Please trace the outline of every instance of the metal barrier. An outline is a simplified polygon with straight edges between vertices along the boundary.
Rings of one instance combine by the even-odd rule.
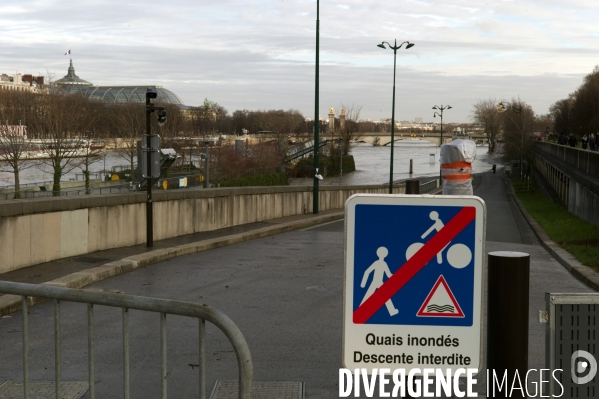
[[[88,195],[93,194],[102,194],[125,193],[132,192],[134,188],[129,182],[128,184],[112,185],[101,187],[91,187],[87,189],[64,190],[58,191],[45,191],[29,189],[30,190],[23,190],[16,192],[0,193],[0,200],[26,199],[35,198],[41,198],[63,196]]]
[[[209,321],[219,328],[230,341],[237,356],[239,375],[239,399],[250,399],[253,376],[253,368],[250,351],[246,341],[241,332],[231,319],[217,309],[192,303],[145,297],[81,290],[57,287],[0,281],[0,293],[18,295],[22,297],[23,368],[23,378],[24,398],[29,399],[29,350],[28,327],[28,306],[32,297],[50,299],[54,299],[55,341],[55,376],[56,398],[61,398],[61,340],[60,307],[61,301],[86,303],[88,310],[88,341],[89,399],[95,399],[94,356],[94,304],[122,308],[123,330],[123,363],[124,399],[130,399],[129,384],[129,309],[160,313],[161,399],[167,399],[167,350],[166,315],[170,314],[197,318],[199,323],[199,399],[206,399],[205,372],[205,320]]]
[[[419,189],[421,194],[429,192],[433,190],[438,187],[438,181],[439,180],[435,179],[424,183],[420,183]]]
[[[547,323],[546,332],[546,366],[552,374],[546,380],[549,384],[548,397],[587,398],[597,398],[599,394],[599,375],[597,375],[597,361],[599,357],[599,336],[596,332],[599,325],[599,294],[595,293],[581,294],[545,293],[546,310],[540,312],[540,321]],[[587,366],[580,370],[578,366],[581,362]]]
[[[588,174],[595,176],[599,175],[599,152],[593,152],[593,151],[545,142],[536,142],[535,146],[537,150],[551,155],[571,165],[581,171]]]

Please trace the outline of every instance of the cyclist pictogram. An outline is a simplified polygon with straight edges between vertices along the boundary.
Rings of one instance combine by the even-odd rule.
[[[472,259],[472,252],[466,245],[458,243],[450,246],[446,254],[447,262],[453,267],[459,269],[463,268],[469,265]],[[444,226],[444,225],[439,216],[438,212],[432,210],[429,215],[430,219],[434,221],[433,225],[424,233],[421,235],[421,239],[425,239],[427,237],[434,231],[439,232]],[[425,243],[417,242],[409,246],[406,251],[406,260],[408,260],[425,245],[423,244]],[[440,251],[436,255],[437,264],[443,264],[443,259],[442,252],[452,243],[450,242]]]

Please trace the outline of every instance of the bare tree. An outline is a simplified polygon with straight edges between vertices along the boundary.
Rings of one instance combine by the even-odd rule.
[[[554,129],[557,134],[562,134],[568,135],[570,132],[571,117],[572,103],[572,98],[566,98],[568,99],[563,99],[556,102],[550,107],[550,113],[552,117],[554,124]]]
[[[14,177],[14,184],[15,198],[20,198],[20,173],[25,170],[35,165],[35,161],[30,160],[30,155],[33,153],[32,148],[31,141],[26,135],[25,126],[18,126],[0,125],[0,171],[10,171]]]
[[[489,145],[489,152],[491,153],[495,151],[497,138],[501,131],[503,118],[500,113],[497,100],[494,98],[490,98],[485,100],[478,100],[473,107],[473,118],[475,122],[481,124],[487,137]]]
[[[343,155],[348,155],[349,153],[351,143],[360,137],[361,133],[359,126],[359,118],[362,106],[357,106],[353,104],[351,106],[347,106],[341,103],[341,112],[345,114],[345,119],[344,126],[340,126],[340,136],[342,143]]]
[[[110,109],[110,118],[115,129],[120,137],[119,145],[116,152],[120,157],[128,162],[131,170],[131,181],[136,180],[135,171],[135,163],[137,155],[137,141],[140,140],[146,129],[145,111],[145,107],[138,104],[121,104],[113,105]]]
[[[85,182],[86,194],[90,194],[90,175],[89,166],[100,161],[101,151],[97,150],[92,150],[90,145],[92,141],[82,141],[83,146],[81,149],[81,164],[80,166],[84,176]]]
[[[508,160],[519,159],[521,167],[523,159],[529,159],[534,146],[534,139],[533,132],[535,121],[535,115],[531,106],[523,102],[518,97],[518,101],[514,99],[510,102],[502,102],[501,113],[503,117],[503,129],[505,138],[504,149],[504,154]]]
[[[45,150],[48,156],[41,161],[52,168],[53,180],[53,189],[54,195],[59,195],[61,188],[60,180],[63,175],[82,165],[80,157],[87,141],[82,137],[91,127],[98,116],[102,113],[103,105],[94,101],[90,101],[79,95],[60,95],[50,94],[37,96],[36,109],[33,114],[32,123],[29,129],[45,140]]]
[[[32,110],[32,102],[38,95],[29,92],[13,91],[8,92],[3,92],[0,98],[0,121],[5,122],[5,125],[0,125],[0,171],[10,171],[14,175],[15,196],[19,197],[20,185],[20,173],[24,170],[34,166],[35,162],[29,159],[35,152],[30,139],[27,135],[26,125],[21,124],[27,122]]]
[[[599,131],[599,66],[598,64],[589,75],[585,76],[582,83],[577,90],[564,99],[556,101],[550,108],[550,112],[554,122],[554,128],[556,133],[573,134],[582,134]]]

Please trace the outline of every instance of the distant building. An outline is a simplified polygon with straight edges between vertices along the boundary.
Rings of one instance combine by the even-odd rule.
[[[418,124],[422,124],[423,122],[423,118],[421,117],[417,117],[414,119],[414,123]]]
[[[12,75],[2,74],[0,77],[0,90],[19,91],[28,91],[42,93],[47,92],[47,88],[44,85],[44,76],[34,76],[30,74],[25,74],[17,73]]]
[[[173,104],[185,108],[180,98],[174,93],[160,86],[153,85],[121,86],[94,86],[92,83],[82,79],[77,76],[71,59],[67,74],[62,78],[54,82],[53,86],[61,88],[73,94],[78,93],[84,95],[86,98],[99,100],[108,103],[146,103],[145,94],[148,88],[154,89],[157,93],[157,100],[164,103]]]

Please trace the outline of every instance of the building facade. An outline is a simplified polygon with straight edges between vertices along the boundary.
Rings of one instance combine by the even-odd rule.
[[[0,77],[0,90],[17,91],[27,91],[39,93],[47,93],[48,91],[44,84],[44,76],[34,76],[30,74],[25,74],[17,73],[12,75],[2,74]]]

